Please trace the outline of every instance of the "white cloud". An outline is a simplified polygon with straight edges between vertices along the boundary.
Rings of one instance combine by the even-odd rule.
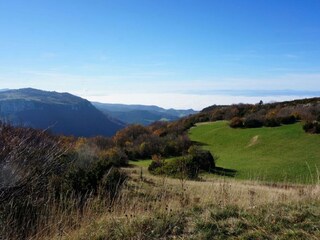
[[[166,93],[162,94],[133,94],[113,94],[102,96],[97,96],[83,95],[81,96],[90,100],[105,103],[113,103],[134,104],[155,105],[166,108],[170,108],[187,109],[192,108],[196,110],[200,110],[211,105],[218,104],[250,103],[258,103],[261,99],[266,103],[268,102],[290,100],[302,98],[306,96],[267,96],[261,97],[257,96],[253,97],[241,96],[219,95],[205,95],[183,94]]]
[[[248,102],[252,103],[259,102],[261,99],[266,102],[274,100],[278,101],[304,97],[303,91],[320,91],[320,73],[308,74],[285,74],[276,77],[254,78],[225,77],[221,78],[214,76],[200,79],[188,80],[175,79],[173,73],[159,72],[135,72],[116,75],[89,75],[73,74],[56,71],[18,71],[14,73],[0,73],[0,88],[19,88],[30,87],[53,91],[68,92],[96,101],[116,103],[158,105],[168,108],[172,107],[179,108],[190,108],[201,109],[209,105],[216,104],[229,104],[243,102]],[[293,90],[301,92],[301,96],[294,94],[290,95],[290,91],[287,91],[286,95],[278,96],[270,94],[272,96],[245,96],[237,92],[244,92],[243,90],[250,92],[251,91]],[[232,94],[225,93],[219,94],[214,92],[220,90],[231,90]]]

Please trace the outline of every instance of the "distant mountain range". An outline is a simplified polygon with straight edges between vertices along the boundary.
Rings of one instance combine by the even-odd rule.
[[[0,92],[2,92],[10,90],[11,89],[0,89]]]
[[[156,121],[171,121],[176,120],[182,117],[197,113],[197,112],[191,109],[186,110],[166,109],[157,106],[135,105],[113,104],[93,102],[93,105],[98,109],[107,115],[120,120],[128,124],[137,124],[148,125]]]
[[[48,129],[54,133],[59,134],[79,136],[89,137],[98,135],[109,136],[113,135],[114,133],[125,126],[125,124],[119,121],[107,116],[93,106],[89,101],[67,93],[61,93],[44,91],[28,88],[24,89],[14,90],[0,90],[0,119],[3,121],[8,122],[14,125],[25,126],[41,129]]]
[[[138,124],[147,125],[155,121],[163,120],[170,121],[195,113],[192,109],[186,110],[165,109],[155,106],[133,105],[116,104],[92,103],[85,99],[66,93],[62,93],[45,91],[29,88],[14,90],[0,89],[0,120],[18,126],[23,126],[41,129],[48,129],[54,133],[59,134],[88,137],[100,135],[105,136],[111,136],[128,124]]]

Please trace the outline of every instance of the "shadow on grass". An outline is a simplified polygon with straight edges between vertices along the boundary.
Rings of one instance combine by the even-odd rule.
[[[211,169],[211,173],[216,174],[222,176],[235,177],[235,176],[237,172],[236,170],[232,169],[228,169],[220,167],[215,167],[212,171]]]
[[[208,144],[200,142],[195,141],[191,141],[192,145],[201,146],[210,146]]]

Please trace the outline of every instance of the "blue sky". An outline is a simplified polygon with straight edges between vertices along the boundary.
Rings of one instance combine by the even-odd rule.
[[[117,0],[109,1],[57,0],[53,1],[33,0],[0,0],[0,88],[15,88],[32,87],[46,90],[67,91],[92,100],[107,102],[154,104],[165,107],[190,108],[200,109],[209,105],[243,102],[274,101],[304,97],[320,96],[320,1],[316,0],[197,0]]]

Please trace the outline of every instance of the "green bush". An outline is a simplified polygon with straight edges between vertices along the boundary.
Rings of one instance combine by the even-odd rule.
[[[162,167],[162,170],[166,175],[171,176],[178,178],[182,178],[195,179],[198,177],[199,171],[199,166],[196,161],[194,161],[192,156],[191,155],[187,155],[173,160],[169,162]]]
[[[115,165],[112,160],[104,159],[100,159],[99,161],[93,162],[90,166],[84,167],[73,166],[66,174],[64,178],[64,192],[74,193],[78,195],[84,196],[88,194],[97,194],[100,186],[102,185],[102,194],[110,194],[110,196],[114,196],[114,191],[115,182],[119,189],[121,185],[124,181],[125,175],[118,170],[114,167]],[[112,184],[109,187],[108,184]]]
[[[209,172],[213,169],[215,168],[215,161],[214,157],[211,153],[210,151],[201,149],[197,146],[191,146],[188,150],[189,155],[191,155],[193,163],[194,162],[198,164],[200,170],[206,171]]]
[[[215,168],[215,160],[211,153],[207,150],[203,150],[196,146],[191,146],[188,151],[189,154],[166,162],[160,161],[155,159],[151,163],[148,169],[152,174],[160,175],[163,174],[174,177],[180,178],[197,179],[200,171],[204,171],[209,172]]]
[[[157,170],[158,169],[162,168],[164,166],[164,162],[160,160],[155,159],[155,160],[152,161],[148,168],[148,172],[149,170],[150,172],[155,174]]]
[[[159,175],[163,175],[163,174],[168,176],[180,178],[182,177],[184,178],[188,178],[192,179],[197,177],[199,167],[194,164],[191,157],[192,156],[188,155],[186,156],[177,158],[166,162],[152,161],[148,169],[152,174]]]

